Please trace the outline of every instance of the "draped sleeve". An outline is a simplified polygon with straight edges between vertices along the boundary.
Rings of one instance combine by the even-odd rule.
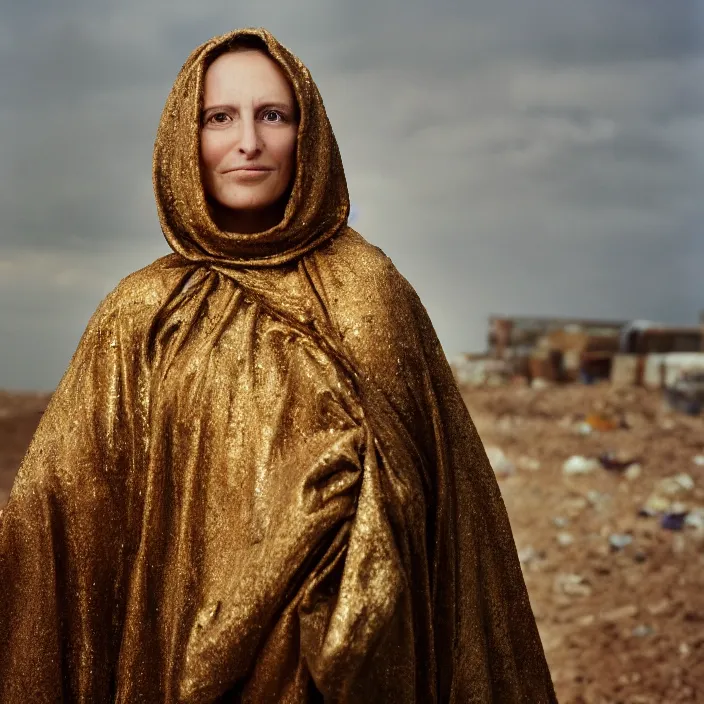
[[[135,346],[133,332],[119,312],[119,294],[107,297],[92,317],[67,370],[42,417],[18,473],[0,524],[0,702],[109,701],[113,673],[104,663],[114,662],[119,644],[124,589],[123,568],[128,542],[128,510],[126,498],[133,438],[141,436],[135,427],[142,421],[139,389],[132,384]]]
[[[385,487],[385,504],[395,542],[399,547],[406,584],[411,584],[406,619],[413,624],[414,642],[406,656],[418,665],[413,689],[415,701],[531,703],[551,704],[557,700],[523,577],[506,509],[496,479],[427,312],[412,286],[400,275],[389,258],[350,229],[346,235],[310,259],[311,279],[345,351],[360,374],[360,392],[377,445]],[[401,485],[414,488],[412,492],[393,491]],[[400,693],[389,701],[403,701]]]

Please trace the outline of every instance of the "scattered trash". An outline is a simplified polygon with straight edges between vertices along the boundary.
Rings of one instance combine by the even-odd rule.
[[[651,634],[655,633],[655,629],[648,625],[644,624],[637,625],[632,631],[632,635],[635,637],[646,637]]]
[[[600,414],[592,413],[587,416],[584,421],[592,430],[600,432],[606,432],[615,430],[619,428],[621,424],[612,418]]]
[[[671,501],[657,494],[651,494],[646,501],[646,502],[641,511],[643,515],[654,516],[664,512],[668,511],[671,505]]]
[[[613,534],[609,536],[609,543],[611,547],[615,550],[619,550],[624,548],[631,544],[633,540],[632,536],[628,534]]]
[[[526,456],[521,456],[517,461],[517,465],[519,469],[523,470],[532,471],[536,471],[540,469],[541,465],[540,461],[534,458]]]
[[[577,619],[576,623],[580,626],[584,627],[589,626],[594,623],[596,617],[592,614],[585,614],[585,615]]]
[[[567,532],[559,532],[556,537],[557,543],[562,547],[566,547],[573,544],[574,538],[571,533]]]
[[[507,477],[515,474],[516,470],[515,465],[508,459],[500,448],[493,446],[485,448],[485,450],[489,461],[496,475],[502,477]]]
[[[521,564],[528,564],[535,561],[541,557],[540,553],[538,553],[532,545],[528,545],[518,550],[518,557]]]
[[[567,526],[569,522],[567,518],[561,517],[554,517],[552,520],[553,525],[554,525],[559,528],[563,528]]]
[[[687,513],[666,513],[662,516],[661,523],[662,528],[674,531],[681,531],[684,526]]]
[[[630,412],[628,411],[623,414],[623,424],[626,428],[635,430],[644,428],[649,425],[649,421],[646,416],[641,413]]]
[[[657,489],[661,495],[674,496],[685,493],[691,492],[695,486],[694,481],[690,475],[685,473],[680,474],[665,478],[658,483]]]
[[[578,475],[591,473],[600,467],[599,461],[595,459],[577,455],[574,455],[564,462],[562,469],[563,469],[563,473],[570,475]]]
[[[625,459],[620,453],[606,452],[599,455],[599,461],[604,468],[608,470],[624,470],[638,461],[634,458]]]
[[[609,494],[600,492],[596,490],[589,490],[586,495],[586,499],[592,507],[598,511],[602,510],[609,499],[611,498]]]
[[[531,388],[539,390],[546,389],[550,387],[551,383],[547,380],[541,377],[537,377],[532,379],[531,384]]]
[[[694,464],[698,466],[704,466],[704,455],[696,455],[693,459]]]
[[[648,605],[647,609],[650,614],[654,616],[662,615],[671,609],[673,605],[671,601],[667,598],[664,598],[659,601]]]
[[[704,530],[704,508],[697,508],[687,513],[685,517],[684,522],[686,526],[699,530]]]
[[[586,579],[582,575],[565,573],[561,573],[556,576],[554,584],[555,589],[569,596],[590,596],[593,590]]]
[[[704,369],[683,369],[674,381],[666,386],[664,390],[664,400],[673,410],[682,412],[695,417],[700,414],[704,405]]]
[[[687,515],[688,507],[682,502],[672,500],[679,496],[683,498],[693,491],[695,484],[691,476],[685,473],[663,479],[657,483],[656,489],[648,498],[639,512],[640,516],[652,517],[659,514],[678,515]],[[667,520],[668,525],[676,523],[677,519]],[[678,531],[678,528],[671,528]]]
[[[627,467],[624,473],[625,478],[630,481],[633,481],[641,476],[642,472],[642,466],[638,463],[634,463]]]
[[[582,421],[576,425],[575,429],[578,434],[583,435],[588,435],[592,433],[592,427],[586,422]]]
[[[681,554],[684,552],[686,545],[685,536],[681,533],[676,533],[673,535],[671,547],[674,554]]]
[[[564,500],[561,504],[561,508],[568,518],[575,518],[589,505],[587,499],[582,496],[577,496],[573,497],[570,497]]]
[[[603,612],[601,612],[600,617],[602,621],[613,622],[635,616],[638,614],[638,608],[636,605],[630,604]]]

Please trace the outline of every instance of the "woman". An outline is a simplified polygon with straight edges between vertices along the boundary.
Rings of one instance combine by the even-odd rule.
[[[340,155],[318,91],[306,68],[265,29],[247,29],[214,38],[193,52],[180,72],[163,112],[154,153],[154,186],[162,230],[174,252],[125,278],[97,309],[42,419],[20,469],[0,527],[0,576],[6,596],[0,603],[0,702],[55,702],[555,702],[554,693],[498,486],[423,306],[388,258],[346,225],[350,207]]]

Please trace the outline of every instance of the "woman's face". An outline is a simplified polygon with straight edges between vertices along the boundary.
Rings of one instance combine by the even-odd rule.
[[[273,227],[281,218],[286,204],[280,202],[292,179],[295,166],[295,150],[298,125],[294,93],[284,74],[275,62],[258,50],[244,49],[220,55],[207,69],[204,79],[204,107],[201,119],[201,172],[206,193],[215,201],[217,219],[236,232],[255,232]]]

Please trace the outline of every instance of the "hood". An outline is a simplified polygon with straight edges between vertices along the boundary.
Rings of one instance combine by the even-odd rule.
[[[284,264],[312,250],[345,228],[349,214],[349,196],[340,154],[320,93],[303,63],[263,28],[239,29],[211,39],[193,51],[179,72],[162,113],[153,154],[153,180],[157,209],[163,233],[171,248],[186,259],[228,267],[264,267]],[[292,86],[299,107],[299,120],[294,181],[283,219],[274,228],[254,234],[241,234],[220,230],[211,218],[200,173],[200,116],[203,104],[204,73],[211,60],[227,49],[231,41],[246,35],[258,37],[265,43],[269,55],[281,68]]]

